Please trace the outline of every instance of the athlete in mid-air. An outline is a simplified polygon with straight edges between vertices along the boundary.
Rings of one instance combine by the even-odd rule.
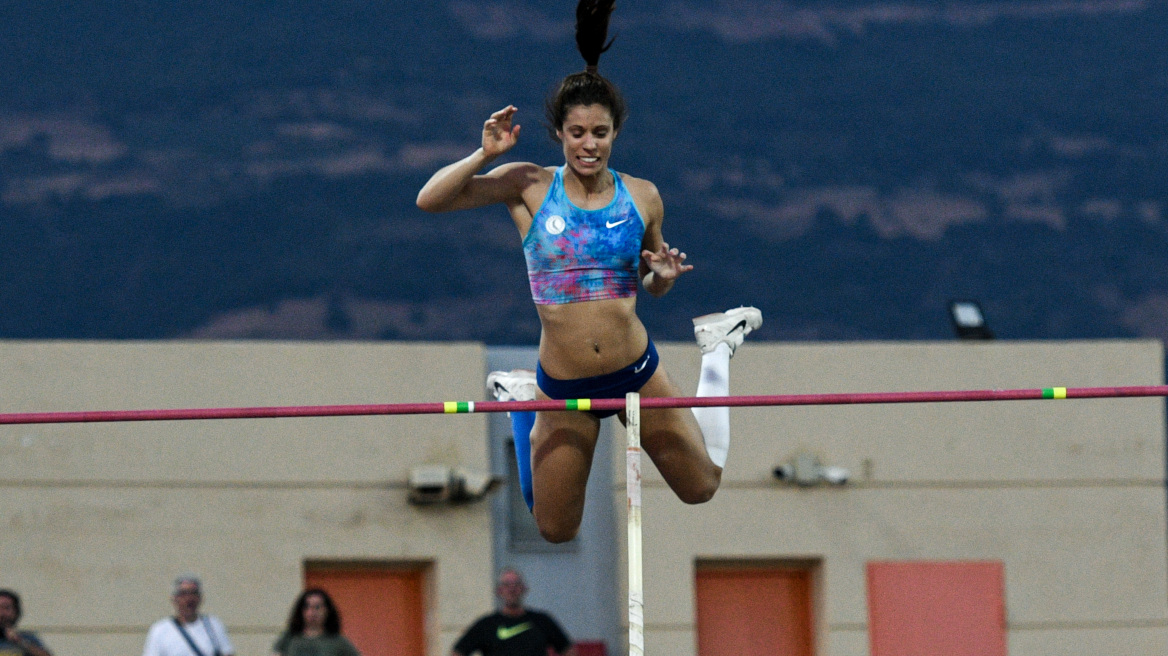
[[[516,145],[520,132],[514,105],[498,110],[484,123],[481,149],[437,171],[418,193],[417,206],[431,213],[505,204],[522,239],[531,290],[542,326],[537,371],[492,372],[488,382],[500,400],[620,398],[633,391],[647,397],[675,397],[682,393],[659,364],[657,352],[636,312],[637,284],[657,298],[668,292],[679,276],[692,269],[683,253],[667,244],[662,236],[663,202],[653,183],[608,168],[613,146],[628,112],[617,88],[596,70],[605,42],[613,0],[581,0],[577,10],[577,44],[587,70],[567,76],[546,105],[549,129],[562,147],[565,164],[546,167],[526,162],[503,163],[484,174],[478,172]],[[586,485],[602,418],[618,412],[553,412],[511,412],[522,488],[542,536],[553,543],[575,537],[582,519]],[[644,409],[641,420],[641,445],[676,495],[687,504],[709,501],[719,486],[729,444],[729,408]],[[750,306],[693,319],[695,335],[703,354],[698,396],[728,396],[729,360],[745,336],[762,324],[761,312]]]

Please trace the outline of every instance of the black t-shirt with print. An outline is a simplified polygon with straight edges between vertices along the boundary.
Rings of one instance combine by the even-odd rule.
[[[454,646],[454,650],[464,656],[470,656],[478,650],[485,656],[546,656],[549,645],[560,654],[571,645],[570,640],[554,619],[549,615],[537,611],[527,610],[523,615],[512,617],[497,612],[482,618],[475,622]]]

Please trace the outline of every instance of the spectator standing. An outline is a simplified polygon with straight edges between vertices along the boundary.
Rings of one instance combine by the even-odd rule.
[[[301,593],[292,607],[286,629],[277,640],[273,647],[273,656],[360,656],[359,652],[353,644],[341,634],[341,617],[332,599],[324,589],[312,588]]]
[[[203,599],[200,579],[191,575],[182,575],[175,580],[171,599],[176,612],[174,616],[158,620],[151,626],[146,639],[143,656],[234,656],[234,649],[223,624],[217,617],[199,614],[199,608]]]
[[[484,656],[548,656],[549,648],[558,656],[576,656],[576,649],[566,634],[553,617],[545,613],[527,608],[522,603],[528,589],[521,574],[516,570],[508,568],[500,574],[496,590],[501,606],[499,610],[476,621],[454,645],[452,656],[470,656],[478,651]]]
[[[0,589],[0,656],[53,656],[50,652],[32,631],[20,631],[16,628],[22,614],[21,600],[17,592],[7,589]]]

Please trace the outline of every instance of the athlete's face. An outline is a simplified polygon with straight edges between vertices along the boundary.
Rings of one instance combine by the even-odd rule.
[[[607,170],[608,162],[616,132],[613,127],[613,119],[610,111],[602,105],[593,104],[576,106],[570,109],[557,135],[562,143],[566,162],[571,169],[582,177],[591,177]]]

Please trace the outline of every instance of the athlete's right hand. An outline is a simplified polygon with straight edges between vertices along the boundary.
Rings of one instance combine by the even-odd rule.
[[[484,123],[482,143],[483,153],[489,157],[495,157],[504,153],[513,147],[517,141],[521,126],[512,124],[512,117],[518,109],[512,105],[496,112]]]

